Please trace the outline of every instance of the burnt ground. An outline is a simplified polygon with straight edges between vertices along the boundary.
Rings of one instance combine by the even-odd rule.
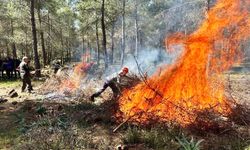
[[[9,100],[0,104],[0,149],[92,149],[117,149],[118,145],[126,146],[130,149],[142,150],[147,149],[177,149],[181,147],[183,143],[187,145],[191,145],[201,139],[205,140],[200,145],[201,149],[224,150],[250,149],[250,129],[248,120],[248,111],[244,108],[248,108],[250,95],[250,73],[242,73],[236,72],[225,75],[228,79],[230,87],[227,91],[237,103],[241,104],[242,109],[235,111],[238,115],[223,128],[206,131],[197,129],[194,127],[188,129],[184,129],[177,126],[156,125],[149,127],[142,127],[133,125],[125,124],[115,133],[111,131],[119,125],[112,116],[116,108],[116,102],[108,99],[110,99],[110,91],[105,92],[101,98],[96,99],[95,103],[88,100],[88,94],[94,91],[95,89],[86,88],[87,92],[83,90],[83,94],[77,97],[71,96],[49,96],[42,94],[40,90],[42,82],[33,82],[35,90],[30,94],[20,92],[20,85],[19,81],[6,82],[1,80],[0,85],[0,97]],[[15,98],[10,98],[7,94],[11,89],[15,89],[19,96]],[[190,141],[191,137],[194,137],[194,142]],[[181,141],[177,140],[178,136]]]

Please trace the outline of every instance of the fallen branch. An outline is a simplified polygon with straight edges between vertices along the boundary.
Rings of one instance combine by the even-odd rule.
[[[113,131],[113,133],[114,133],[127,122],[133,117],[131,116],[129,117],[117,126]]]

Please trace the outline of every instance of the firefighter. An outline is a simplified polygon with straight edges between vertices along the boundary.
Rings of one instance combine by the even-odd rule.
[[[100,96],[109,86],[112,90],[113,94],[113,98],[117,98],[117,96],[118,96],[120,92],[119,85],[123,84],[122,83],[123,78],[127,77],[126,75],[128,74],[129,70],[127,67],[125,67],[117,74],[116,74],[112,77],[108,79],[107,79],[102,88],[102,89],[99,90],[90,97],[90,100],[93,101],[94,101],[94,98]]]
[[[19,66],[20,74],[20,76],[22,80],[22,89],[21,87],[22,92],[24,92],[26,88],[27,85],[28,87],[28,92],[31,93],[31,92],[33,89],[32,90],[31,80],[31,76],[29,64],[30,62],[28,58],[29,57],[23,57],[22,61]]]

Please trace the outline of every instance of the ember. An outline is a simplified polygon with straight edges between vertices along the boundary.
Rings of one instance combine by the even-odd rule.
[[[223,76],[223,72],[229,69],[235,63],[240,62],[242,57],[242,53],[240,45],[250,36],[250,18],[248,10],[250,3],[248,0],[220,0],[208,13],[207,19],[201,24],[195,32],[187,36],[180,33],[171,36],[166,39],[166,45],[169,51],[172,51],[177,44],[183,46],[183,53],[176,63],[165,68],[160,74],[156,73],[150,78],[131,89],[125,91],[119,101],[120,113],[117,113],[117,117],[132,122],[138,122],[143,124],[147,124],[152,120],[160,122],[164,122],[173,121],[178,123],[183,126],[187,126],[195,122],[199,116],[200,112],[210,109],[222,116],[228,116],[231,112],[231,105],[229,101],[225,96],[225,90]]]

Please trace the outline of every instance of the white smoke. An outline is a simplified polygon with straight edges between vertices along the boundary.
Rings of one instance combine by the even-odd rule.
[[[138,57],[135,57],[135,56],[131,54],[127,54],[124,63],[123,67],[124,66],[128,67],[131,73],[133,73],[138,74],[140,70],[141,73],[147,73],[148,75],[152,75],[156,70],[156,69],[164,64],[172,64],[181,53],[182,52],[182,48],[181,46],[177,46],[173,48],[176,50],[170,53],[163,49],[149,48],[145,48],[139,51]],[[119,72],[122,67],[121,65],[111,65],[106,71],[106,72],[103,77],[104,78],[116,72]]]

